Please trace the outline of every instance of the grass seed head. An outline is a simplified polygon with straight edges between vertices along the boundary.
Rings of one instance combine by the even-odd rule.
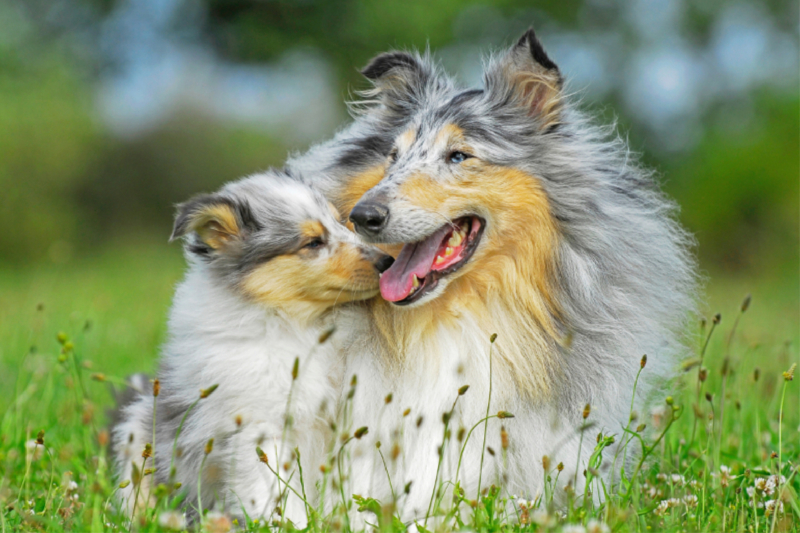
[[[359,428],[354,432],[354,437],[359,440],[365,435],[368,433],[368,426],[364,426]]]
[[[63,345],[67,342],[68,338],[67,334],[66,333],[62,331],[57,334],[56,339],[59,344]]]
[[[160,387],[160,382],[158,379],[154,379],[153,382],[153,395],[154,397],[158,397],[160,393],[161,385]]]
[[[495,456],[495,452],[493,448],[489,446],[487,446],[486,450],[491,456]]]
[[[465,436],[466,430],[463,426],[461,427],[460,427],[457,433],[457,438],[458,442],[463,442]]]
[[[387,405],[391,403],[393,399],[393,395],[394,394],[391,393],[387,394],[384,400],[385,404],[387,404]]]
[[[411,412],[411,408],[406,408],[403,412],[403,417],[407,417]]]
[[[708,372],[706,368],[700,368],[698,372],[698,380],[701,382],[705,382],[707,378]]]
[[[266,454],[260,447],[256,447],[256,451],[259,461],[263,463],[268,465],[268,458]],[[324,469],[323,472],[324,474]]]
[[[332,327],[321,333],[318,339],[318,344],[323,344],[332,336],[336,329],[335,327]]]
[[[238,414],[235,417],[235,424],[237,428],[240,428],[241,427],[243,422],[242,415]]]
[[[494,343],[496,341],[497,337],[497,333],[493,333],[490,337],[490,343]]]
[[[713,397],[711,393],[707,392],[705,394],[705,398],[710,404],[713,400]]]
[[[716,313],[713,318],[713,324],[715,325],[719,325],[721,321],[721,313]]]
[[[757,367],[756,367],[753,372],[753,376],[754,382],[757,382],[759,380],[760,374],[760,369]]]
[[[299,371],[299,357],[296,357],[293,364],[291,373],[293,381],[297,379]]]
[[[794,377],[794,375],[797,365],[795,362],[789,369],[782,374],[785,381],[792,381]]]
[[[100,382],[105,382],[106,378],[105,374],[101,373],[93,373],[90,377],[92,380]]]
[[[118,487],[121,489],[123,489],[129,486],[131,482],[131,481],[127,479],[119,483]]]
[[[500,419],[510,418],[514,418],[515,415],[507,411],[499,411],[496,416]]]
[[[207,398],[217,389],[219,385],[215,384],[206,389],[201,389],[200,394],[200,398],[203,399]]]
[[[750,305],[752,299],[751,294],[748,293],[742,302],[741,307],[741,311],[742,313],[746,312]]]
[[[44,430],[40,430],[37,435],[36,440],[36,444],[42,446],[44,445]]]
[[[550,458],[546,455],[545,454],[542,458],[542,465],[545,472],[549,471],[550,467]]]
[[[588,402],[584,408],[582,414],[583,419],[585,420],[587,419],[591,412],[591,406]]]
[[[464,385],[458,389],[458,394],[459,396],[463,396],[468,390],[469,389],[469,385]]]
[[[501,446],[503,450],[507,450],[509,446],[509,438],[508,433],[504,426],[501,426],[500,437],[501,435]]]
[[[558,472],[559,472],[563,471],[564,467],[564,466],[563,462],[559,462],[559,463],[556,468]]]
[[[640,368],[643,369],[644,369],[647,363],[647,356],[648,355],[644,354],[641,359],[640,362]]]
[[[646,424],[641,424],[637,426],[636,431],[637,433],[641,433],[646,428]]]
[[[150,443],[146,443],[144,449],[142,453],[142,457],[146,459],[152,457],[152,446]]]
[[[210,439],[209,439],[205,446],[204,452],[206,456],[207,455],[210,454],[213,450],[214,439],[212,438]]]

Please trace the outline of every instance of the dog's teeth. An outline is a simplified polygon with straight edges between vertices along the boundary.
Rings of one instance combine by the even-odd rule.
[[[463,239],[463,235],[460,230],[458,231],[454,231],[450,238],[449,237],[448,244],[450,246],[455,247],[460,245]]]
[[[452,255],[454,250],[453,249],[452,247],[447,247],[444,255],[446,257],[448,257]]]
[[[414,289],[418,288],[420,286],[420,282],[417,276],[415,275],[413,275],[412,281],[412,285]]]
[[[435,260],[435,264],[438,265],[442,264],[445,260],[445,258],[440,255],[438,256],[437,256]]]

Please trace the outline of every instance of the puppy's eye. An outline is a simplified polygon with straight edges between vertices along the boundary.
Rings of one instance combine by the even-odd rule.
[[[453,151],[448,155],[447,159],[450,163],[457,164],[461,163],[466,160],[474,156],[458,151]]]
[[[389,153],[388,158],[391,164],[397,161],[398,157],[397,149],[395,148]]]
[[[325,244],[324,240],[320,237],[317,237],[308,242],[304,247],[306,249],[316,249],[324,246]]]

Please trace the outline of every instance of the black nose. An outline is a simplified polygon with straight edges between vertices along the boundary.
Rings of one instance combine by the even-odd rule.
[[[389,216],[389,210],[387,206],[373,202],[359,202],[353,209],[350,214],[349,218],[359,232],[374,235],[381,231],[387,223]]]
[[[382,255],[374,264],[379,273],[383,273],[391,267],[395,260],[394,258],[388,255]]]

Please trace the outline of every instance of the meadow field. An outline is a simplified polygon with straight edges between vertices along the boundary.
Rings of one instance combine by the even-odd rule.
[[[553,495],[512,495],[493,485],[477,499],[459,493],[460,506],[438,500],[432,511],[440,517],[436,531],[725,531],[800,531],[799,467],[800,449],[800,383],[791,374],[798,359],[798,280],[796,271],[778,271],[749,280],[708,274],[707,295],[694,337],[698,348],[683,361],[667,402],[645,408],[636,405],[629,426],[600,436],[586,418],[586,446],[597,446],[596,462],[586,470],[589,477],[602,461],[615,460],[602,452],[611,438],[628,440],[630,447],[645,450],[646,459],[634,472],[619,472],[620,483],[605,488],[594,478],[589,488],[606,492],[605,503],[598,505],[581,493],[570,495],[567,509],[552,505]],[[178,245],[148,241],[74,259],[65,265],[47,264],[34,269],[5,269],[0,277],[0,531],[168,531],[183,525],[171,509],[177,500],[164,488],[157,509],[133,521],[118,510],[113,494],[122,481],[113,478],[107,455],[107,410],[114,405],[109,387],[135,371],[152,372],[165,331],[165,320],[173,288],[184,268]],[[396,502],[379,502],[347,496],[348,504],[379,511],[367,520],[383,531],[401,531],[407,527],[389,518],[402,504],[403,495],[399,488]],[[275,514],[272,521],[231,524],[226,516],[210,513],[203,527],[207,531],[225,531],[232,527],[248,531],[293,530]],[[349,529],[341,511],[325,516],[311,510],[311,531],[337,531]],[[548,464],[552,481],[557,478],[560,466]],[[452,489],[452,480],[443,480],[441,490]]]

